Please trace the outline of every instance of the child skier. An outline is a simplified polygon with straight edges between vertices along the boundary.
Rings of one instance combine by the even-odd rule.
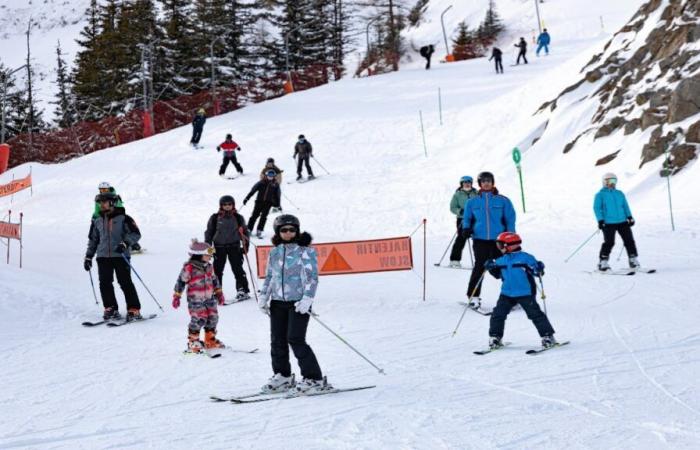
[[[219,170],[219,175],[224,178],[227,167],[231,162],[239,174],[243,175],[243,168],[237,160],[235,152],[236,150],[241,151],[241,147],[237,143],[233,141],[231,134],[227,134],[224,142],[217,146],[217,152],[220,152],[223,148],[224,154],[222,164]]]
[[[269,315],[271,328],[271,348],[272,366],[274,374],[261,390],[268,393],[283,392],[292,389],[298,394],[316,392],[330,388],[325,379],[312,349],[306,342],[306,335],[311,309],[318,283],[317,253],[310,245],[312,238],[307,232],[300,233],[300,223],[297,217],[284,213],[276,218],[273,225],[275,234],[271,241],[275,247],[270,251],[267,263],[266,275],[259,300],[259,307],[264,314]],[[300,383],[295,384],[289,361],[289,346],[291,346],[300,368],[303,379]]]
[[[189,249],[190,259],[185,263],[175,284],[172,305],[175,309],[179,308],[182,293],[187,287],[187,296],[188,308],[191,318],[188,328],[189,332],[187,353],[200,353],[207,349],[225,348],[224,344],[216,338],[218,318],[217,304],[223,306],[225,299],[219,281],[210,262],[215,249],[208,244],[193,239]],[[200,332],[203,327],[205,331],[205,339],[203,343],[200,339]]]
[[[636,245],[631,229],[635,222],[624,194],[616,189],[617,179],[615,173],[606,173],[602,178],[603,186],[594,199],[594,209],[599,229],[603,231],[604,241],[600,248],[598,270],[605,271],[610,270],[609,261],[610,253],[614,245],[616,232],[620,234],[627,252],[629,267],[636,270],[640,267]]]
[[[528,317],[533,323],[542,339],[542,346],[546,349],[557,344],[554,335],[554,330],[547,317],[541,310],[536,300],[536,286],[534,278],[544,276],[544,264],[532,255],[522,251],[520,246],[522,242],[518,234],[511,232],[503,232],[496,238],[497,245],[503,256],[487,262],[485,267],[494,277],[503,281],[500,296],[490,318],[489,338],[489,349],[496,349],[503,346],[502,339],[504,332],[505,321],[510,311],[516,304],[520,304],[525,311]]]

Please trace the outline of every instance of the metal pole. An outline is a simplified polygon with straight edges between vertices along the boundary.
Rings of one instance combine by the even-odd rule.
[[[138,273],[134,268],[127,257],[122,252],[121,256],[126,262],[130,268],[134,273],[147,291],[157,305],[161,311],[164,311],[162,307],[150,290]]]
[[[438,86],[438,91],[439,109],[439,115],[440,123],[441,127],[443,125],[442,110],[441,92],[441,88],[439,87]]]
[[[439,262],[434,264],[436,266],[440,266],[446,254],[450,248],[457,235],[459,232],[460,231],[456,232],[455,233],[450,241],[443,254]]]
[[[427,148],[425,136],[423,121],[422,115],[422,111],[420,110],[419,109],[419,113],[421,128],[422,138],[423,142],[425,157],[427,157]]]
[[[675,231],[675,226],[673,214],[672,201],[670,179],[671,173],[672,171],[670,167],[670,154],[668,142],[665,147],[666,159],[665,161],[667,186],[668,197],[670,216],[672,228],[672,231]]]
[[[423,220],[423,232],[424,230],[423,237],[424,237],[423,244],[424,255],[423,262],[423,301],[427,300],[426,299],[426,275],[427,253],[427,220],[425,217]]]
[[[517,168],[517,169],[519,177],[521,193],[521,197],[523,210],[523,213],[526,213],[525,199],[524,192],[522,174],[521,167],[518,163]]]
[[[537,15],[538,29],[540,34],[542,33],[541,22],[538,4],[538,0],[534,0],[535,4],[536,14]]]
[[[91,269],[87,272],[89,272],[89,276],[93,294],[95,300],[95,304],[97,305],[99,304],[97,298],[94,283],[92,274]]]
[[[20,245],[20,261],[19,265],[20,269],[22,268],[22,264],[23,246],[23,234],[22,236],[23,230],[23,214],[24,213],[20,212],[20,237],[19,241]]]
[[[9,266],[10,256],[10,239],[8,236],[7,241],[7,263]],[[9,210],[8,213],[8,223],[11,223],[11,210]]]
[[[583,242],[571,255],[564,260],[565,264],[567,262],[582,248],[595,236],[600,232],[600,229],[597,229],[594,233]]]
[[[451,5],[445,9],[441,14],[440,18],[441,22],[444,41],[446,49],[446,54],[450,55],[450,51],[447,39],[444,22],[444,16],[447,11],[453,7],[453,5]]]
[[[468,308],[471,301],[478,287],[482,282],[486,273],[486,271],[484,271],[484,272],[479,279],[474,289],[468,299],[461,316],[452,334],[453,338],[456,334],[460,326]]]
[[[312,318],[313,318],[326,329],[337,338],[346,345],[352,350],[366,361],[373,367],[381,374],[385,374],[383,369],[382,369],[376,365],[356,349],[344,339],[330,328],[321,321],[315,313],[309,312]]]

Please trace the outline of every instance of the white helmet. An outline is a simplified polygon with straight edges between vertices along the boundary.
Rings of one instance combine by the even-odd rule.
[[[105,181],[103,181],[98,185],[98,189],[111,189],[112,187],[110,183]]]
[[[617,181],[617,177],[614,173],[610,172],[607,173],[602,176],[602,182],[603,186],[607,186],[608,185],[608,181],[612,179],[616,181],[612,183],[611,184],[615,185]]]

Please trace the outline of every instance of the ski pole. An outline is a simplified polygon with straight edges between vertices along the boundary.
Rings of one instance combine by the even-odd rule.
[[[595,236],[601,231],[598,229],[589,237],[568,257],[564,260],[565,264],[567,262],[582,248]]]
[[[546,299],[543,283],[541,276],[542,275],[538,275],[541,291],[541,299],[543,303],[544,311],[545,316],[547,316]]]
[[[376,369],[377,369],[379,373],[385,375],[385,371],[376,365],[356,349],[344,339],[330,328],[321,321],[315,313],[311,312],[309,314],[320,324],[341,341]]]
[[[282,192],[281,192],[283,197],[294,207],[299,210],[301,209],[293,202]]]
[[[472,252],[471,241],[470,243],[471,239],[469,237],[467,240],[467,245],[470,255],[470,257],[472,268],[474,267],[474,260]]]
[[[132,265],[127,257],[122,253],[121,255],[126,262],[142,284],[154,301],[160,309],[162,311],[164,311],[162,307],[156,299],[138,273]]]
[[[316,158],[312,155],[311,158],[326,172],[329,176],[330,174],[330,173]]]
[[[245,260],[246,260],[249,272],[249,274],[251,278],[251,283],[253,286],[253,290],[256,302],[256,305],[258,302],[257,287],[254,280],[255,279],[253,275],[251,266],[247,253],[244,253]]]
[[[617,261],[620,261],[621,257],[625,247],[624,246],[623,244],[620,249],[620,251],[617,258]]]
[[[485,270],[482,274],[468,299],[467,303],[464,308],[461,316],[454,331],[453,330],[452,337],[454,337],[455,336],[459,328],[468,308],[471,301],[478,287],[479,287],[483,280],[486,273],[486,271]]]
[[[443,254],[439,262],[434,264],[436,266],[440,266],[450,247],[455,239],[456,239],[458,232],[455,232],[455,233],[450,241]]]
[[[97,298],[94,283],[92,273],[90,269],[89,274],[89,276],[93,294],[95,301],[96,305],[98,305],[99,304]]]

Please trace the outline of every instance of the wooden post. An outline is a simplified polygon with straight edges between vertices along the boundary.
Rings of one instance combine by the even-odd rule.
[[[23,214],[24,213],[20,212],[20,260],[19,267],[22,268],[22,264],[23,244]]]

